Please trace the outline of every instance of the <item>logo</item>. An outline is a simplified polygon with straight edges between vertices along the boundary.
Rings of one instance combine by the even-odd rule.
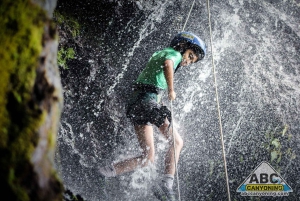
[[[247,178],[237,189],[237,192],[240,192],[242,196],[288,196],[290,192],[294,192],[291,188],[286,182],[279,174],[269,163],[265,162],[261,162],[255,169]]]
[[[194,36],[187,34],[184,33],[180,36],[193,40],[194,38]]]

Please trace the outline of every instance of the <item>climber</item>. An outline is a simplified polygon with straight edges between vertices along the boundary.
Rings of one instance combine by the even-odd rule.
[[[165,170],[161,181],[157,182],[153,187],[154,195],[160,200],[175,200],[175,195],[172,189],[175,171],[175,162],[173,140],[173,134],[175,138],[176,165],[179,159],[179,154],[183,146],[183,140],[175,128],[172,133],[171,120],[171,113],[169,109],[161,104],[161,95],[164,90],[168,90],[168,98],[172,102],[176,97],[173,81],[174,74],[180,67],[189,65],[203,59],[206,53],[206,44],[197,36],[190,32],[181,32],[175,36],[168,47],[160,51],[155,52],[151,57],[147,64],[145,69],[141,73],[133,85],[133,91],[128,101],[126,114],[133,124],[139,144],[142,149],[142,154],[136,157],[127,159],[123,161],[110,164],[98,169],[101,175],[108,177],[119,175],[123,173],[131,171],[139,167],[144,167],[154,162],[154,148],[153,125],[157,126],[162,135],[167,139],[169,147],[165,159]]]

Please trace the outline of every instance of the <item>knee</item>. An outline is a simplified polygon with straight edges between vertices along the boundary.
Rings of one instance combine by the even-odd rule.
[[[183,140],[181,136],[177,135],[175,139],[175,143],[176,147],[180,148],[181,150],[183,146]]]
[[[175,140],[175,145],[176,149],[177,149],[181,150],[183,147],[183,140],[181,136],[180,135],[176,135]],[[172,146],[173,146],[173,136],[170,136],[168,139],[169,145]]]

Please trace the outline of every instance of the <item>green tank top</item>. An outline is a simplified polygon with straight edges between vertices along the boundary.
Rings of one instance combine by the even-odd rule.
[[[155,86],[162,89],[167,89],[167,84],[163,69],[165,60],[172,60],[174,65],[173,68],[174,71],[182,59],[181,53],[177,51],[172,48],[169,47],[164,49],[160,51],[155,52],[151,57],[147,64],[145,69],[144,69],[138,77],[136,81],[137,83],[154,85]]]

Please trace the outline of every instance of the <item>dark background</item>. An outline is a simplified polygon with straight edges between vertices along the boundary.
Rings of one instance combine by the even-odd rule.
[[[231,200],[250,200],[250,197],[243,197],[235,191],[251,172],[263,161],[269,162],[281,175],[293,190],[288,197],[269,197],[253,198],[253,200],[298,200],[300,196],[299,187],[299,174],[300,94],[299,84],[300,64],[300,31],[299,22],[300,18],[299,5],[296,1],[276,1],[266,0],[258,2],[238,0],[226,1],[210,1],[212,34],[212,45],[210,39],[207,5],[205,1],[196,1],[185,30],[194,32],[204,40],[208,47],[208,54],[204,60],[176,73],[175,82],[177,97],[174,103],[174,113],[176,125],[184,139],[184,146],[178,166],[182,200],[190,201],[199,200],[227,200],[226,183],[217,108],[211,47],[215,65],[228,172],[230,184]],[[125,115],[125,103],[131,91],[131,84],[142,70],[152,53],[167,46],[174,35],[181,30],[188,14],[192,1],[71,1],[58,0],[56,11],[72,17],[80,23],[80,35],[72,38],[65,25],[59,25],[60,47],[72,47],[76,53],[76,58],[67,62],[69,69],[60,68],[64,94],[64,107],[58,139],[58,147],[56,155],[56,164],[66,187],[87,200],[103,200],[102,192],[105,188],[109,196],[108,200],[155,200],[150,189],[151,182],[163,172],[162,161],[165,149],[165,143],[156,130],[155,136],[157,152],[156,167],[146,168],[106,180],[104,188],[95,168],[108,162],[119,160],[141,153],[132,127]],[[169,104],[165,97],[164,104]]]

